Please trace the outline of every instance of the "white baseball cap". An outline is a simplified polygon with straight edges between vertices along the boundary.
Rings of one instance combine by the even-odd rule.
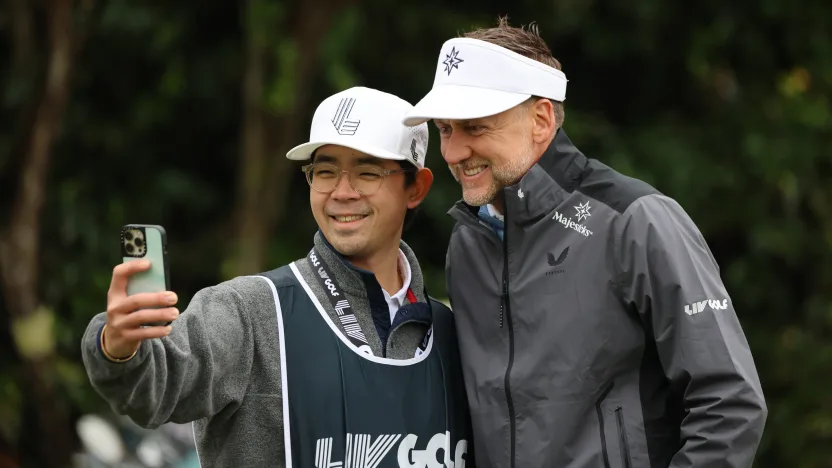
[[[453,120],[481,118],[501,113],[523,102],[533,96],[552,99],[561,102],[565,100],[567,80],[563,72],[547,65],[486,41],[469,38],[455,38],[445,42],[440,50],[433,87],[430,92],[408,112],[403,121],[404,125],[415,126],[432,119],[449,119]]]
[[[327,145],[341,145],[382,159],[407,160],[421,170],[424,166],[428,142],[428,131],[427,124],[415,126],[404,126],[402,121],[407,112],[413,107],[410,103],[394,95],[365,87],[354,87],[328,97],[316,109],[312,122],[309,141],[290,150],[286,156],[292,160],[308,160],[318,148]]]

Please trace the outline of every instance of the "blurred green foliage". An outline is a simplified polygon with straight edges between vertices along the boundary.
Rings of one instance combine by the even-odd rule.
[[[333,24],[324,31],[310,97],[298,104],[302,133],[283,147],[303,142],[314,107],[327,95],[353,85],[376,87],[415,103],[430,87],[441,42],[466,30],[494,24],[497,14],[508,14],[514,25],[535,21],[569,78],[565,128],[579,149],[623,172],[646,180],[681,203],[701,229],[715,255],[754,352],[771,413],[755,467],[832,468],[832,95],[832,7],[827,0],[719,2],[519,0],[512,5],[494,0],[397,2],[369,0],[341,4]],[[111,269],[118,260],[119,226],[131,222],[164,224],[168,231],[173,286],[185,303],[198,289],[226,279],[223,268],[234,234],[242,112],[241,96],[247,31],[270,52],[262,100],[267,110],[279,115],[295,102],[301,48],[282,27],[298,5],[287,1],[132,2],[113,0],[101,3],[77,61],[71,98],[55,145],[40,238],[40,322],[51,325],[59,358],[51,363],[52,378],[58,383],[60,402],[73,416],[106,409],[83,374],[78,341],[92,315],[104,310]],[[419,255],[432,295],[444,297],[444,249],[453,221],[444,214],[460,193],[439,155],[437,134],[432,128],[428,162],[437,179],[414,227],[404,235]],[[37,437],[38,426],[27,422],[29,390],[19,377],[20,351],[12,344],[13,328],[0,302],[0,453],[31,461],[38,457],[26,440]],[[262,200],[262,210],[286,209],[273,234],[263,269],[302,257],[316,228],[306,209],[308,188],[294,164],[287,199]],[[13,146],[31,83],[13,76],[5,60],[0,133],[0,201],[5,208],[16,186]],[[4,45],[12,44],[9,14],[0,23]],[[335,7],[333,2],[320,1],[320,8]]]

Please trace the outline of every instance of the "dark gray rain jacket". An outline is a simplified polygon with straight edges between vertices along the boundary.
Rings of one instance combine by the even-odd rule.
[[[624,176],[579,152],[561,129],[543,157],[517,184],[504,189],[506,212],[505,243],[477,215],[477,209],[460,202],[449,212],[458,222],[451,237],[447,260],[447,281],[455,315],[474,432],[474,444],[478,468],[596,468],[667,467],[728,468],[751,467],[763,431],[767,410],[753,358],[716,263],[702,235],[680,205],[643,182]]]

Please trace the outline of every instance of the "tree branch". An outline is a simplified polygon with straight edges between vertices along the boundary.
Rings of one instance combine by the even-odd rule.
[[[318,50],[326,30],[342,8],[354,0],[310,0],[301,3],[295,13],[283,22],[286,30],[292,30],[292,41],[300,48],[295,71],[295,87],[290,107],[277,116],[269,114],[264,103],[264,91],[268,66],[269,50],[259,40],[258,32],[247,29],[246,66],[243,81],[243,100],[244,104],[240,172],[235,213],[237,228],[232,276],[262,271],[266,261],[268,244],[275,227],[285,212],[285,197],[290,177],[288,170],[290,163],[284,156],[293,143],[303,138],[305,125],[296,117],[309,103],[311,79],[318,65]],[[249,0],[247,8],[251,8],[255,0]]]
[[[71,0],[51,0],[46,5],[48,52],[43,90],[36,97],[35,111],[28,125],[21,128],[22,136],[17,158],[21,163],[20,177],[11,210],[10,223],[0,235],[0,281],[9,316],[13,324],[21,324],[36,316],[40,305],[38,294],[38,280],[40,217],[46,198],[50,158],[55,138],[58,134],[69,97],[72,69],[77,44],[73,35],[73,8]],[[49,355],[29,355],[22,353],[24,375],[30,395],[36,405],[38,428],[42,435],[38,452],[45,467],[64,467],[71,454],[70,425],[49,376]],[[23,61],[32,54],[31,45],[25,37],[31,34],[31,26],[15,25],[16,40],[25,41],[15,46],[16,59]],[[26,10],[25,1],[13,0],[13,6],[21,19],[28,16],[21,11]]]
[[[2,265],[2,275],[11,314],[24,314],[36,309],[37,245],[39,226],[39,216],[44,202],[50,150],[61,120],[68,94],[71,59],[71,0],[53,0],[50,8],[49,19],[50,48],[49,63],[43,95],[38,106],[32,127],[28,132],[24,153],[21,181],[11,215],[11,223],[0,244],[0,261]]]
[[[13,49],[13,69],[18,70],[27,70],[35,49],[35,39],[33,31],[33,24],[32,13],[27,0],[10,0],[10,8],[12,23]]]

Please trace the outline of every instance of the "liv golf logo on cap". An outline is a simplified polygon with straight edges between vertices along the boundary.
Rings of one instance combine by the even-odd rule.
[[[340,102],[335,114],[332,119],[332,123],[340,135],[347,135],[351,136],[355,134],[360,124],[360,120],[350,120],[349,118],[356,101],[354,98],[343,98]]]
[[[417,164],[419,163],[419,154],[416,148],[422,148],[425,152],[428,144],[427,140],[428,140],[427,128],[423,126],[416,127],[410,127],[412,134],[412,138],[410,147],[410,151],[413,162]]]

